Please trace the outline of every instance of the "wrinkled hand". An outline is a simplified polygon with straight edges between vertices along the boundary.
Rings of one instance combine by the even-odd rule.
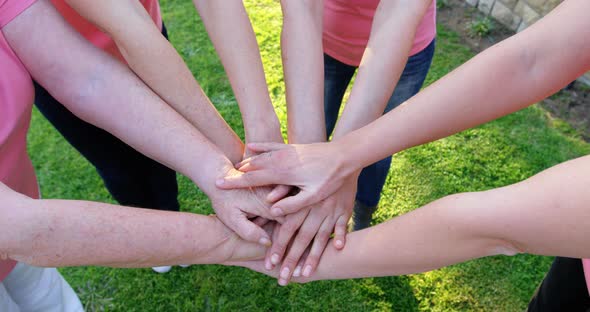
[[[269,212],[270,204],[266,199],[271,189],[270,187],[258,187],[256,188],[230,190],[221,190],[210,196],[212,205],[219,219],[228,227],[239,235],[243,239],[250,242],[256,242],[265,246],[271,246],[270,234],[249,219],[255,217],[260,217],[271,220],[277,219],[283,221],[281,217],[273,217]],[[231,169],[225,174],[228,176],[239,174],[235,169]]]
[[[299,211],[301,209],[318,203],[326,198],[342,187],[347,177],[353,173],[344,168],[343,154],[338,145],[331,143],[321,143],[301,145],[289,145],[273,143],[250,143],[247,148],[261,154],[244,160],[236,166],[243,173],[231,175],[217,181],[217,187],[225,189],[245,188],[266,185],[290,185],[298,187],[300,191],[297,195],[285,197],[272,205],[271,216],[281,216]]]
[[[246,241],[241,238],[233,231],[226,226],[216,217],[212,216],[220,224],[219,226],[223,228],[223,232],[222,243],[223,241],[222,251],[224,255],[221,264],[229,264],[233,262],[255,261],[263,259],[268,248],[259,244]],[[275,226],[275,222],[260,218],[252,220],[256,225],[262,227],[267,234],[271,234]]]
[[[356,176],[348,179],[342,188],[318,204],[301,210],[285,217],[285,221],[281,224],[277,224],[273,232],[273,243],[266,256],[264,265],[267,270],[271,270],[278,264],[286,253],[279,270],[280,274],[278,280],[279,284],[283,286],[288,284],[292,276],[297,277],[301,276],[310,277],[315,270],[326,247],[332,233],[334,233],[333,245],[337,249],[342,249],[346,243],[347,224],[352,214],[354,198],[356,193]]]

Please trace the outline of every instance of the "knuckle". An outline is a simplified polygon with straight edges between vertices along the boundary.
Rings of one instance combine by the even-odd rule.
[[[282,240],[275,240],[274,245],[273,243],[271,254],[274,253],[282,254],[283,252],[286,248],[286,242]]]
[[[291,234],[290,237],[299,227],[299,225],[291,222],[286,222],[283,226],[285,232]]]
[[[319,256],[314,253],[310,253],[307,258],[306,260],[306,264],[315,267],[315,266],[318,262],[319,258]]]
[[[283,262],[283,266],[292,267],[290,268],[295,267],[299,259],[300,255],[297,255],[289,254],[285,259]]]
[[[332,233],[332,230],[328,229],[320,229],[318,233],[318,239],[323,240],[327,240]]]
[[[298,240],[303,241],[301,242],[307,243],[309,242],[315,237],[316,233],[311,231],[301,231],[298,235]]]

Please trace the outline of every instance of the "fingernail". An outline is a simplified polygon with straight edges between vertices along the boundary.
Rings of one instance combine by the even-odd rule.
[[[275,255],[274,253],[271,257],[271,263],[275,265],[277,265],[279,262],[279,255],[275,253]]]
[[[223,179],[217,179],[216,181],[216,185],[219,186],[223,186],[225,182],[225,180]]]
[[[271,245],[271,241],[267,238],[266,237],[262,237],[259,241],[260,244],[264,246],[269,247]]]
[[[285,280],[289,278],[289,275],[290,271],[288,267],[286,267],[281,271],[280,276],[281,279],[285,279]]]
[[[278,282],[280,286],[285,286],[287,285],[287,281],[284,279],[279,279],[279,282]]]
[[[303,276],[308,277],[311,275],[312,268],[311,265],[307,265],[304,270],[303,275]]]
[[[336,243],[336,247],[338,248],[342,248],[343,246],[343,242],[341,240],[337,240]]]
[[[301,266],[297,266],[294,271],[293,274],[294,277],[299,277],[301,273]]]
[[[271,209],[271,214],[274,216],[279,216],[283,215],[283,211],[279,208],[275,208]]]

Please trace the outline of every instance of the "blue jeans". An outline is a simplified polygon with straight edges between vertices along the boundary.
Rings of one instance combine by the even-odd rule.
[[[324,53],[325,79],[324,92],[325,118],[328,138],[334,129],[344,94],[349,83],[357,67],[345,64],[325,54]],[[420,91],[429,70],[435,50],[435,40],[433,40],[425,49],[409,58],[398,83],[393,93],[386,106],[384,113],[387,113]],[[380,200],[381,192],[385,182],[391,163],[391,156],[390,156],[363,169],[358,180],[358,189],[356,197],[357,201],[367,206],[376,206]]]

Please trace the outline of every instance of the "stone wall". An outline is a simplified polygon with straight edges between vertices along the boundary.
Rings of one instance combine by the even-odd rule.
[[[485,15],[493,17],[494,19],[515,32],[519,32],[531,25],[549,12],[564,0],[465,0],[469,5],[476,7]],[[579,79],[587,84],[590,84],[590,72]]]

